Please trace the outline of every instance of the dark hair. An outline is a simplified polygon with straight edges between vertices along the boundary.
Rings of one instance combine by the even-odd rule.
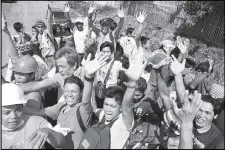
[[[17,22],[13,24],[14,29],[18,32],[22,32],[20,31],[23,27],[23,24],[19,22]]]
[[[212,97],[210,96],[212,95],[206,94],[204,96],[203,94],[201,98],[202,100],[202,101],[212,104],[213,108],[214,114],[215,115],[219,114],[222,110],[221,105],[222,102],[219,100]]]
[[[120,105],[122,105],[123,97],[125,92],[124,91],[121,87],[117,86],[111,86],[106,89],[105,97],[108,98],[115,98],[115,101]]]
[[[85,24],[83,22],[79,22],[79,21],[75,23],[75,26],[78,26],[79,24],[83,26]]]
[[[151,39],[147,38],[149,37],[141,36],[141,43],[142,45],[146,45],[147,41]]]
[[[38,36],[39,32],[35,25],[31,27],[33,28],[31,29],[35,29],[37,33],[35,38],[37,39],[35,40],[38,40]]]
[[[131,34],[132,34],[135,29],[131,27],[129,28],[127,28],[126,33],[126,35]]]
[[[185,68],[195,68],[196,64],[195,61],[189,58],[186,58],[186,61]]]
[[[35,25],[31,27],[33,28],[31,29],[35,29],[37,33],[39,32]]]
[[[112,22],[110,28],[111,31],[114,31],[117,27],[117,23],[116,22]]]
[[[107,41],[103,43],[102,43],[100,47],[100,52],[101,52],[103,48],[108,47],[110,48],[111,53],[113,53],[114,49],[114,47],[112,43]]]
[[[140,78],[136,83],[137,87],[136,89],[142,93],[144,93],[146,91],[147,87],[147,83],[145,79],[141,77]]]
[[[200,63],[196,66],[195,71],[201,70],[199,71],[203,72],[208,72],[208,70],[210,66],[208,59],[207,61],[204,61]]]
[[[72,77],[67,78],[64,83],[64,87],[66,84],[76,84],[78,87],[79,85],[80,91],[83,91],[84,85],[81,79],[75,76],[70,76]]]
[[[67,59],[67,63],[71,66],[75,66],[75,64],[77,68],[78,66],[78,55],[76,51],[74,51],[76,50],[70,47],[64,47],[62,48],[57,51],[56,52],[54,56],[55,61],[56,60],[62,57],[65,57]]]
[[[180,53],[180,51],[178,47],[175,47],[170,53],[169,55],[172,56],[173,54],[175,58],[179,58],[178,57]]]
[[[22,55],[27,55],[27,54],[31,56],[35,55],[34,54],[33,48],[30,49],[32,50],[21,52]],[[32,47],[32,46],[31,45],[31,47]]]
[[[53,26],[52,24],[53,36],[55,37],[60,36],[62,33],[62,27],[58,24],[54,24]],[[58,35],[57,30],[58,27],[60,30],[60,35]]]

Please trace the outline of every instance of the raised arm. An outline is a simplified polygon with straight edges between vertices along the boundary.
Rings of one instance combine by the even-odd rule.
[[[182,72],[184,71],[185,67],[186,60],[185,58],[182,62],[182,65],[172,54],[173,61],[170,65],[170,69],[174,75],[175,77],[175,86],[178,99],[178,106],[180,107],[183,103],[184,97],[185,87],[183,81]]]
[[[157,85],[158,87],[159,94],[163,102],[163,104],[165,111],[170,110],[172,107],[172,105],[170,101],[170,95],[169,97],[170,92],[169,94],[169,89],[166,84],[164,80],[163,80],[159,70],[156,70]]]
[[[66,18],[69,23],[69,25],[72,31],[74,28],[74,24],[73,24],[71,19],[69,13],[71,9],[71,5],[67,4],[64,9],[64,14]]]
[[[54,39],[52,27],[53,18],[52,15],[52,10],[50,6],[50,4],[48,4],[48,9],[47,22],[47,30],[50,37],[53,42],[54,40]]]
[[[2,11],[2,49],[7,50],[8,52],[9,57],[12,58],[13,58],[17,59],[18,57],[18,53],[12,40],[9,30],[8,30],[6,18],[4,13]]]
[[[97,8],[96,4],[94,3],[93,2],[90,6],[89,10],[88,11],[88,28],[89,32],[88,36],[90,39],[91,35],[91,31],[90,30],[93,26],[93,20],[92,19],[93,13]]]
[[[190,43],[189,40],[181,40],[183,39],[179,36],[177,36],[176,40],[177,46],[180,51],[180,54],[177,59],[179,62],[182,62],[183,58],[186,58],[184,57],[188,56],[188,48]]]
[[[114,33],[115,38],[118,38],[120,34],[120,32],[123,26],[125,21],[124,16],[125,18],[124,9],[125,8],[120,8],[122,9],[119,8],[117,9],[116,9],[118,17],[120,18],[118,25],[115,31],[115,35]]]
[[[109,58],[102,54],[101,52],[98,58],[97,56],[94,60],[90,61],[91,57],[91,55],[90,53],[85,61],[84,69],[85,71],[84,84],[84,88],[83,93],[82,100],[83,106],[87,113],[93,112],[91,105],[91,100],[93,85],[94,77],[94,73],[97,71],[107,63],[106,60]]]
[[[189,92],[187,91],[185,91],[184,100],[184,105],[179,110],[175,102],[173,100],[173,111],[178,117],[181,122],[180,127],[180,140],[178,149],[193,149],[193,121],[198,111],[202,104],[201,95],[201,94],[196,91],[194,93],[193,99],[189,100]]]
[[[40,81],[31,82],[27,83],[18,85],[21,86],[19,87],[23,89],[24,93],[37,92],[44,89],[52,87],[59,87],[60,85],[58,81],[60,77],[61,79],[62,77],[63,76],[55,75],[54,77]]]
[[[140,16],[136,16],[137,20],[139,25],[138,24],[138,29],[137,34],[135,38],[136,40],[137,46],[141,45],[141,37],[143,29],[143,23],[146,17],[147,17],[147,13],[144,11],[141,12],[140,10],[139,15]]]
[[[212,72],[213,66],[213,60],[209,59],[208,62],[209,60],[209,65],[208,70],[206,70],[204,69],[202,73],[201,73],[192,81],[187,85],[189,89],[194,90],[196,89],[198,85],[202,82],[205,77]]]
[[[147,64],[147,62],[143,60],[143,53],[136,51],[136,53],[135,54],[130,56],[129,58],[129,62],[130,64],[128,69],[126,69],[122,68],[121,71],[124,71],[128,78],[128,83],[124,83],[127,87],[126,92],[125,92],[122,104],[122,113],[123,119],[126,125],[127,129],[131,129],[132,128],[132,124],[134,120],[134,116],[132,107],[134,95],[135,90],[136,82],[140,77],[143,71]],[[135,48],[136,48],[136,46],[132,47]],[[128,44],[127,42],[126,44]],[[130,48],[132,48],[131,46]]]

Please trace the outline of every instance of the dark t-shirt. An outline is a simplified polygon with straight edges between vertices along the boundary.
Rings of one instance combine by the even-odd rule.
[[[203,149],[224,149],[224,138],[220,130],[212,123],[212,125],[210,129],[208,129],[210,130],[204,133],[200,133],[196,130],[194,130],[194,134],[197,139],[205,145],[205,148]],[[200,149],[194,145],[193,148],[196,149]]]
[[[224,109],[220,114],[219,113],[216,119],[217,120],[214,120],[215,125],[219,128],[223,135],[224,135]]]

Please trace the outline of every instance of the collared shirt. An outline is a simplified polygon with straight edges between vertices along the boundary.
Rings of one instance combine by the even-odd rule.
[[[39,48],[41,51],[42,57],[45,58],[46,56],[50,56],[54,55],[55,51],[55,49],[53,41],[51,41],[50,37],[46,29],[41,36],[41,34],[38,35],[38,41],[40,44]]]

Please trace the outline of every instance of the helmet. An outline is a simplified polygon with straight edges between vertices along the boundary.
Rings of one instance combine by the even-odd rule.
[[[33,57],[27,55],[25,56],[24,56],[20,58],[16,61],[15,66],[11,69],[13,69],[13,71],[24,73],[32,73],[37,71],[38,65],[36,61]]]
[[[6,83],[2,85],[2,106],[7,106],[19,104],[24,104],[28,102],[25,100],[24,99],[24,93],[22,89],[17,85],[12,83]]]

